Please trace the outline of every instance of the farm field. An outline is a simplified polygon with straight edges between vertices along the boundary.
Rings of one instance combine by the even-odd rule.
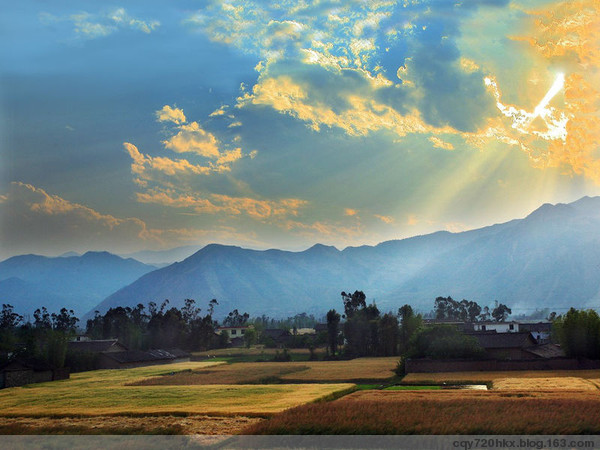
[[[565,370],[563,371],[509,371],[485,372],[481,371],[471,372],[416,373],[410,373],[405,376],[402,381],[403,384],[439,384],[443,383],[450,384],[492,383],[499,379],[514,378],[550,378],[567,377],[582,378],[586,380],[591,380],[600,381],[600,370]]]
[[[196,352],[192,353],[193,357],[199,360],[206,358],[208,360],[220,360],[230,362],[260,362],[271,361],[278,354],[282,353],[281,349],[254,346],[249,348],[231,348],[217,349],[201,352]],[[289,349],[288,352],[292,361],[307,361],[311,358],[309,349],[303,348],[297,349]],[[321,359],[325,354],[325,348],[316,348],[314,352]]]
[[[67,417],[3,417],[0,426],[0,434],[113,434],[124,434],[131,435],[151,433],[161,435],[180,434],[225,435],[236,434],[242,429],[263,419],[256,417],[235,416],[227,417],[200,415],[188,415],[184,416],[164,415],[134,417],[114,416],[97,416],[83,417],[79,416]]]
[[[529,391],[467,391],[425,390],[421,391],[359,391],[332,402],[314,403],[287,410],[269,419],[250,426],[242,432],[250,434],[596,434],[600,432],[600,391],[533,392]]]
[[[183,370],[206,370],[214,364],[193,362],[122,370],[103,370],[74,374],[71,379],[7,389],[0,392],[0,416],[32,416],[73,415],[90,416],[96,415],[177,414],[244,415],[268,415],[351,388],[352,384],[310,384],[294,385],[290,384],[268,385],[191,385],[183,389],[179,386],[127,386],[146,377],[168,374]]]
[[[393,370],[397,362],[397,357],[391,358],[362,358],[345,361],[321,361],[287,362],[237,363],[197,369],[179,373],[169,376],[160,376],[136,381],[131,385],[142,386],[159,385],[163,386],[174,385],[246,384],[274,383],[306,383],[359,382],[365,380],[385,380],[394,376]]]

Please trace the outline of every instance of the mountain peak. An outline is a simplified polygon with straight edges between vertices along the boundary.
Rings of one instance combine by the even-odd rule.
[[[303,253],[322,254],[333,253],[337,253],[340,251],[334,246],[328,246],[323,244],[317,243],[303,252]]]

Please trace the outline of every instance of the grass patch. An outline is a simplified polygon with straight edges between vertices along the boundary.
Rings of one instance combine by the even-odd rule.
[[[412,391],[417,390],[441,390],[442,388],[441,386],[437,385],[393,385],[395,386],[390,386],[385,388],[384,390],[390,390],[397,391],[408,390]]]
[[[375,390],[384,388],[384,385],[380,384],[357,384],[356,386],[356,390]]]

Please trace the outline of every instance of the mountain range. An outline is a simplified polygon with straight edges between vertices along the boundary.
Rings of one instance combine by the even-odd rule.
[[[301,312],[323,315],[330,308],[342,309],[340,292],[361,290],[384,311],[395,311],[406,302],[421,311],[431,311],[435,297],[449,295],[458,300],[465,298],[486,306],[498,301],[521,313],[546,308],[562,312],[569,307],[597,307],[600,302],[600,197],[585,197],[571,204],[543,205],[525,218],[461,233],[441,232],[399,240],[387,241],[374,246],[349,247],[342,250],[319,244],[299,253],[274,249],[262,251],[215,244],[207,245],[183,260],[161,268],[102,252],[59,258],[49,258],[32,255],[13,257],[0,264],[0,301],[31,312],[34,306],[66,306],[88,317],[96,310],[102,313],[114,306],[132,306],[153,301],[159,304],[167,298],[172,306],[182,306],[185,298],[194,298],[201,307],[215,297],[219,302],[216,316],[222,316],[236,308],[254,315],[286,316]],[[185,247],[163,252],[139,253],[147,259],[158,262],[184,256],[195,249]]]
[[[422,311],[430,310],[436,297],[449,295],[459,300],[465,298],[486,306],[498,301],[522,312],[538,308],[549,308],[561,311],[571,306],[582,307],[598,306],[600,295],[600,197],[585,197],[571,204],[543,205],[525,218],[461,233],[440,232],[401,240],[387,241],[375,246],[349,247],[343,250],[318,244],[300,253],[277,250],[256,251],[232,246],[208,245],[183,261],[149,273],[106,298],[96,309],[102,312],[113,306],[168,299],[175,305],[181,305],[185,298],[193,298],[201,303],[217,298],[223,315],[235,308],[257,315],[285,316],[303,311],[322,314],[331,308],[342,309],[340,292],[361,290],[383,310],[395,310],[405,302]]]
[[[118,289],[133,282],[144,274],[157,268],[132,259],[127,259],[105,252],[89,252],[79,256],[48,257],[36,255],[24,255],[12,257],[0,263],[0,303],[11,304],[19,314],[32,314],[36,308],[46,307],[51,313],[63,307],[71,309],[80,316],[87,312],[109,295]]]

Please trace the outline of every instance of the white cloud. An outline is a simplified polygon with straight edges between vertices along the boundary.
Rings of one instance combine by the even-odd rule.
[[[149,34],[157,29],[160,25],[159,20],[146,20],[130,16],[124,8],[117,8],[111,11],[97,13],[81,12],[61,17],[44,12],[40,13],[38,17],[43,24],[52,24],[62,22],[69,22],[73,25],[75,34],[84,39],[93,39],[105,37],[118,31],[118,30],[129,29],[143,32]]]

